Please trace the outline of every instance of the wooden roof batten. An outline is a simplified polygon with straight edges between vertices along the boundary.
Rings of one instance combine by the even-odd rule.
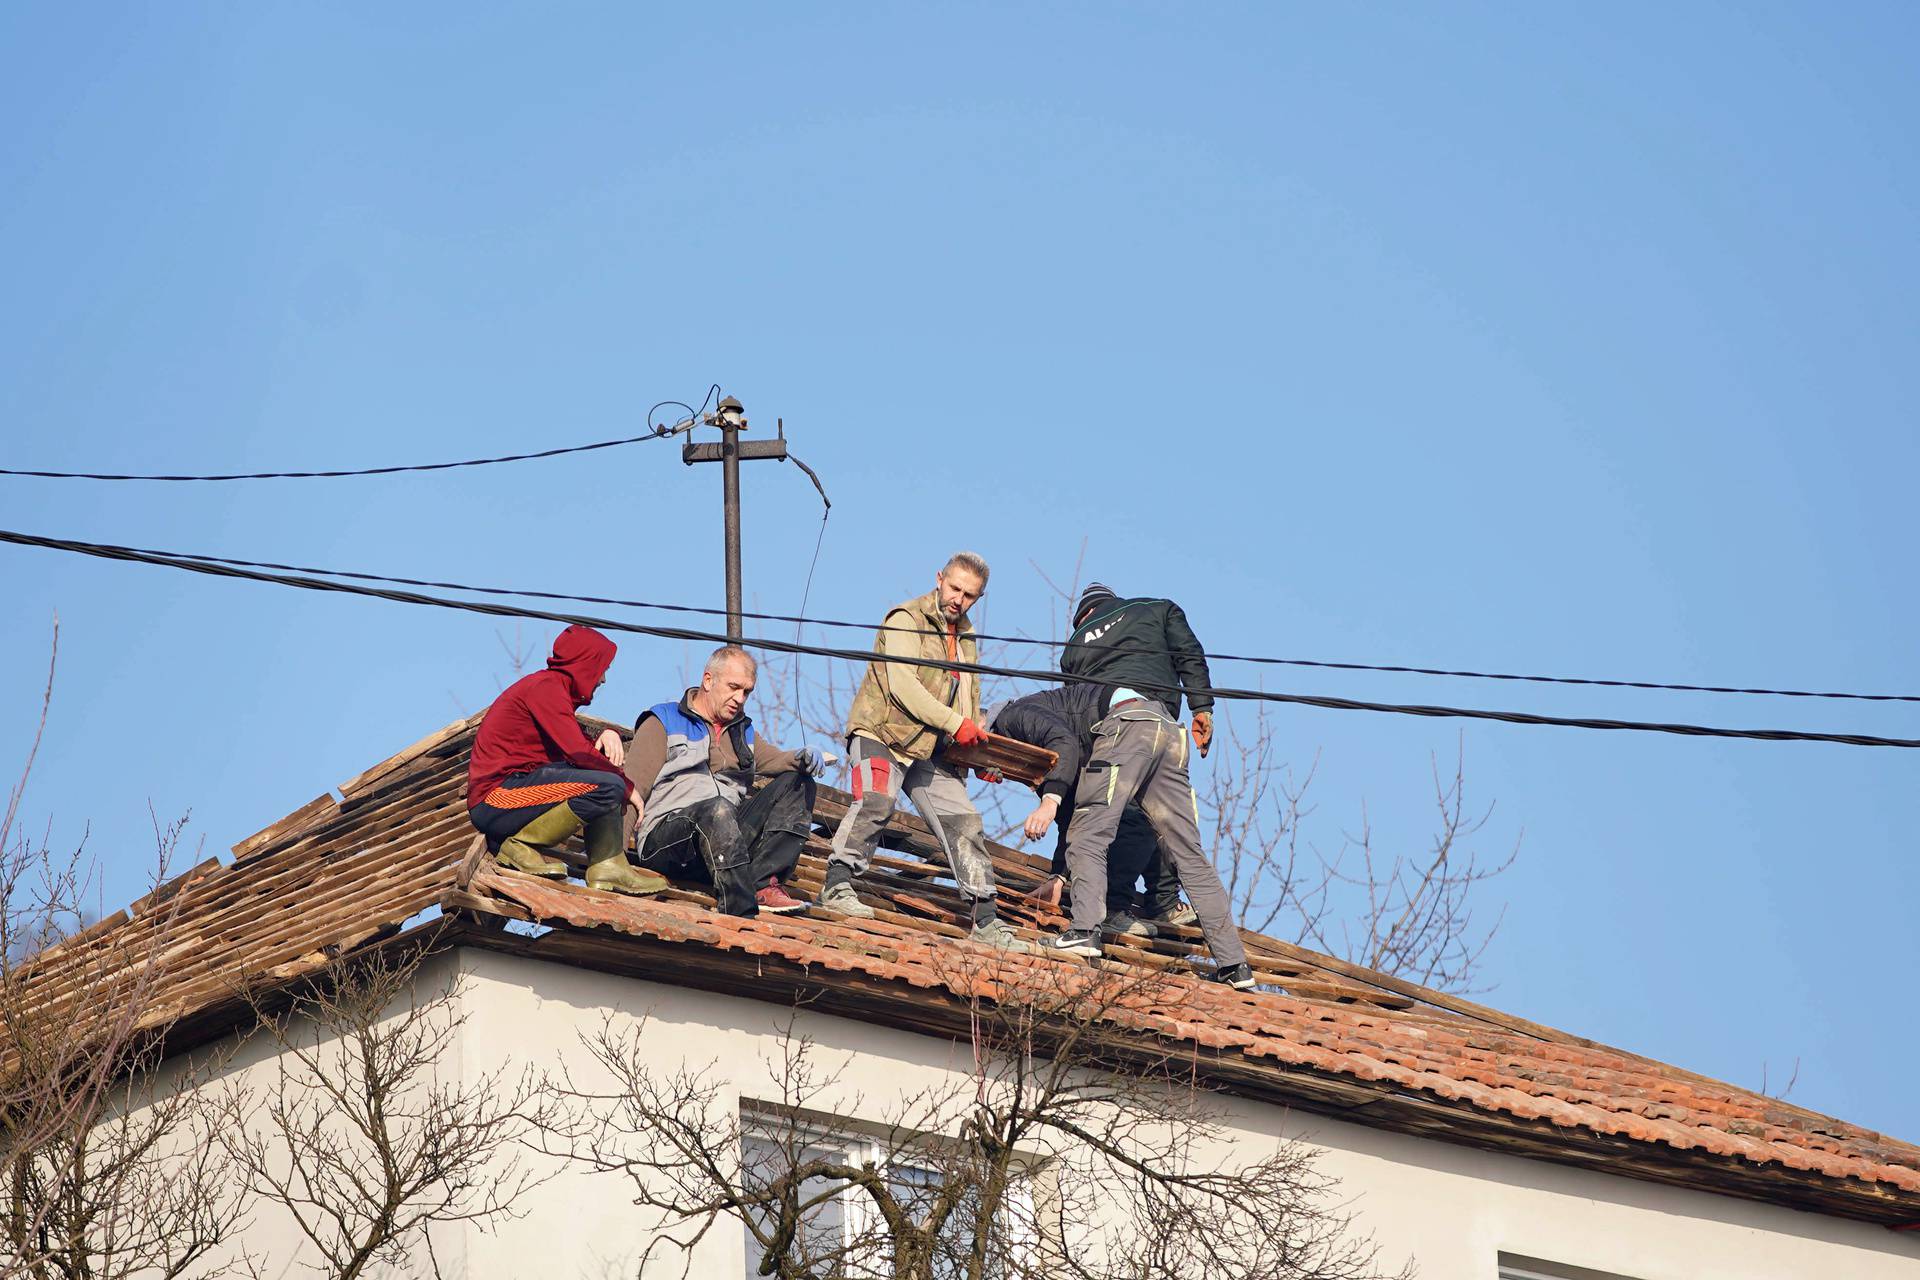
[[[678,885],[660,899],[630,899],[496,868],[465,818],[464,781],[476,714],[434,732],[234,846],[230,864],[211,859],[175,876],[126,909],[39,955],[24,974],[47,1004],[84,1022],[86,994],[108,965],[148,964],[152,996],[141,1023],[185,1047],[237,1025],[236,992],[313,977],[341,956],[393,942],[423,911],[444,913],[433,925],[442,944],[467,945],[783,1003],[804,992],[818,1009],[942,1036],[966,1036],[967,995],[939,959],[965,950],[962,912],[933,835],[915,815],[896,814],[863,892],[878,914],[871,922],[813,915],[742,920],[717,914],[700,886]],[[1256,975],[1282,992],[1235,993],[1201,980],[1186,961],[1200,939],[1190,928],[1150,942],[1110,944],[1101,966],[1162,973],[1180,987],[1179,1007],[1131,1020],[1114,1035],[1189,1044],[1210,1084],[1237,1093],[1408,1134],[1903,1228],[1920,1220],[1920,1148],[1841,1121],[1259,934],[1243,934]],[[1047,874],[1045,860],[993,845],[1003,915],[1016,925],[1050,929],[1059,918],[1021,896]],[[827,842],[816,834],[796,871],[797,892],[818,890]],[[815,817],[823,828],[837,822],[851,797],[822,785]],[[1071,958],[997,957],[1008,983],[1034,965],[1087,965]],[[503,929],[509,919],[546,926],[538,938]]]

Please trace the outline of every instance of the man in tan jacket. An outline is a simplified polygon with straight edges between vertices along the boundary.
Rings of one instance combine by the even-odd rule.
[[[993,868],[986,850],[981,817],[967,794],[964,771],[935,758],[947,740],[967,746],[981,739],[978,681],[974,674],[915,664],[921,659],[976,664],[979,654],[966,613],[985,591],[989,570],[983,558],[960,551],[937,573],[933,592],[893,607],[883,619],[871,661],[855,698],[848,722],[850,788],[854,799],[835,834],[818,905],[827,911],[865,919],[874,914],[853,889],[854,877],[864,873],[901,792],[905,791],[942,845],[957,886],[971,909],[973,940],[1012,951],[1029,950],[996,915]]]

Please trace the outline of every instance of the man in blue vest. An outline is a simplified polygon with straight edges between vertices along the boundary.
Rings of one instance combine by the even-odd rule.
[[[638,861],[643,870],[711,879],[720,911],[739,916],[805,911],[806,903],[785,888],[811,828],[816,778],[825,766],[824,754],[814,747],[784,752],[758,737],[744,706],[756,683],[756,662],[744,649],[729,645],[713,652],[697,685],[675,702],[657,704],[639,718],[623,766],[643,801],[637,823]]]

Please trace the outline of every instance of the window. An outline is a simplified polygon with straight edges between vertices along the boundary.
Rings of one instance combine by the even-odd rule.
[[[742,1145],[742,1180],[747,1188],[771,1186],[795,1168],[817,1158],[885,1172],[889,1192],[913,1214],[930,1208],[944,1181],[935,1160],[916,1165],[910,1152],[897,1150],[898,1145],[831,1127],[797,1124],[774,1116],[759,1124],[749,1115]],[[841,1266],[823,1269],[878,1276],[885,1274],[887,1237],[884,1222],[866,1191],[823,1177],[809,1177],[800,1190],[800,1204],[808,1205],[796,1227],[794,1253],[807,1260],[841,1259]],[[1024,1176],[1009,1191],[1001,1228],[992,1232],[995,1255],[984,1273],[992,1280],[1007,1275],[1007,1251],[1028,1249],[1027,1232],[1032,1221],[1032,1186]],[[941,1235],[959,1252],[967,1248],[978,1220],[977,1197],[970,1195],[946,1221]],[[752,1228],[744,1224],[746,1277],[757,1277],[765,1253]],[[936,1266],[935,1275],[962,1276],[967,1269],[955,1261]],[[756,1220],[763,1231],[771,1229],[772,1212]]]

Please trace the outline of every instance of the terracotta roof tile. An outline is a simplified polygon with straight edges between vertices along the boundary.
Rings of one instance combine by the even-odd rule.
[[[1279,993],[1244,995],[1220,991],[1195,976],[1171,978],[1189,988],[1178,1009],[1139,1010],[1127,1020],[1170,1039],[1414,1091],[1527,1120],[1739,1159],[1873,1182],[1920,1194],[1920,1148],[1878,1141],[1839,1123],[1771,1104],[1768,1099],[1613,1051],[1540,1040],[1461,1022],[1457,1028],[1409,1024],[1354,1004],[1314,1001]],[[901,963],[883,963],[871,954],[870,933],[909,933],[894,922],[818,922],[816,930],[848,934],[846,951],[797,940],[786,920],[730,921],[717,945],[881,977],[904,977],[915,986],[957,988],[929,965],[932,948],[957,945],[945,937],[905,943],[896,950]],[[476,881],[487,892],[521,904],[541,920],[603,925],[638,935],[670,939],[682,931],[664,918],[704,911],[694,904],[653,904],[609,898],[584,908],[575,895],[511,873],[486,869]],[[1009,963],[1079,964],[1073,959],[1037,957]],[[1819,1120],[1840,1138],[1810,1128],[1808,1119]]]

